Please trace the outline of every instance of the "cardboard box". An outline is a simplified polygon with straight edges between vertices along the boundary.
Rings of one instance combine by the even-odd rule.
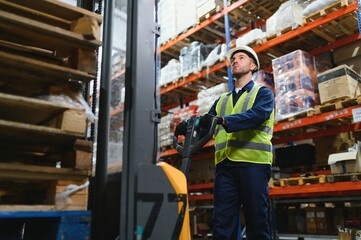
[[[358,150],[356,151],[339,153],[331,154],[329,156],[328,163],[331,167],[331,173],[335,174],[346,173],[357,172],[361,172],[361,158],[360,147],[360,143],[358,143]]]
[[[337,67],[324,72],[325,73],[318,74],[317,79],[320,98],[321,104],[327,102],[340,98],[347,97],[353,98],[361,94],[361,85],[360,87],[361,80],[361,76],[354,71],[346,65],[342,65]]]
[[[316,208],[314,207],[307,207],[306,209],[305,207],[306,213],[306,232],[310,234],[318,233],[317,232],[316,215]]]
[[[332,221],[330,213],[330,211],[333,209],[321,207],[317,207],[316,210],[316,215],[317,233],[320,234],[328,234],[332,233]]]

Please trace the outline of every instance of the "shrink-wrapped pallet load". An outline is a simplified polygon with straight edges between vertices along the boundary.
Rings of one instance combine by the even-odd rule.
[[[169,114],[161,118],[161,121],[159,125],[158,130],[159,147],[164,147],[171,146],[173,139],[173,134],[174,136],[173,129],[173,114]]]
[[[238,38],[237,38],[236,42],[236,46],[243,45],[248,45],[255,42],[260,41],[259,43],[262,43],[263,39],[266,38],[266,32],[264,32],[260,29],[253,29],[242,36]]]
[[[255,72],[252,77],[252,80],[258,84],[262,86],[265,86],[268,87],[275,95],[274,82],[273,74],[269,72],[262,70],[258,70],[260,71]]]
[[[179,61],[175,59],[172,59],[167,63],[168,64],[161,69],[160,77],[159,86],[162,86],[169,83],[174,81],[178,79],[181,75],[180,71],[181,69],[181,65]]]
[[[293,0],[289,0],[281,5],[277,11],[269,18],[267,19],[266,24],[266,29],[267,37],[280,34],[282,31],[288,28],[294,29],[303,24],[303,20],[302,15],[303,7],[295,1]]]
[[[275,94],[276,120],[280,120],[294,116],[298,114],[306,112],[314,108],[315,105],[319,103],[317,80],[317,73],[315,61],[317,61],[314,57],[305,52],[300,50],[295,51],[275,59],[272,62],[275,85]]]
[[[228,87],[227,83],[222,83],[210,88],[203,90],[198,93],[197,106],[198,104],[198,113],[202,115],[208,112],[212,105],[213,105],[214,101],[220,97],[220,95],[228,91]]]

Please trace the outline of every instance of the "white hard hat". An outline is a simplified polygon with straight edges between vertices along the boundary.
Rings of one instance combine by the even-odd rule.
[[[236,45],[236,47],[229,50],[226,54],[227,59],[231,62],[231,58],[235,52],[240,51],[245,51],[251,54],[253,57],[257,66],[258,67],[254,70],[259,70],[260,68],[260,63],[258,57],[256,53],[251,47],[244,45]]]

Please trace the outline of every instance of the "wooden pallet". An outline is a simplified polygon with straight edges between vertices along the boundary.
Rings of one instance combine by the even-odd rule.
[[[6,0],[0,2],[1,9],[11,13],[37,21],[49,24],[51,26],[83,34],[89,38],[100,39],[100,31],[99,26],[102,22],[102,16],[99,14],[58,1],[44,0],[40,2],[35,0],[31,0],[24,2],[20,0]]]
[[[38,126],[22,123],[0,120],[0,162],[9,162],[34,165],[50,166],[54,167],[58,162],[62,167],[90,171],[92,167],[92,142],[80,139],[84,135],[82,134],[69,133],[61,130],[48,127]]]
[[[0,211],[38,211],[61,210],[87,210],[88,196],[88,182],[87,178],[80,180],[24,180],[20,181],[16,180],[13,181],[9,180],[0,180]]]
[[[325,112],[333,111],[336,110],[340,110],[344,108],[361,104],[361,96],[359,96],[355,98],[344,97],[332,100],[328,102],[324,103],[320,105],[315,106],[315,114],[319,114]]]
[[[45,0],[41,1],[31,0],[25,2],[17,0],[5,0],[0,2],[0,31],[5,34],[0,43],[2,64],[7,66],[4,69],[0,68],[0,74],[9,78],[7,71],[11,71],[15,78],[23,78],[29,80],[29,75],[39,75],[40,79],[55,78],[59,77],[59,73],[67,81],[70,79],[83,81],[85,76],[90,81],[96,77],[96,50],[101,46],[100,35],[100,25],[102,22],[102,16],[81,8],[76,7],[57,1]],[[37,70],[42,74],[33,74]]]
[[[348,0],[339,0],[339,1],[323,8],[303,18],[304,25],[305,24],[312,22],[312,21],[321,17],[327,14],[342,8],[343,7],[348,6]]]
[[[320,105],[316,105],[313,110],[309,110],[302,112],[298,113],[295,115],[281,120],[275,121],[275,124],[285,122],[291,122],[302,118],[309,117],[323,113],[332,111],[336,110],[340,110],[347,107],[359,105],[361,104],[361,96],[357,96],[359,97],[353,98],[345,97],[337,99],[324,103]]]
[[[325,183],[326,181],[326,175],[321,175],[317,176],[302,177],[290,178],[283,178],[279,180],[273,180],[269,182],[269,186],[272,187],[281,187],[294,186],[298,186],[314,184]]]
[[[333,174],[327,175],[327,181],[328,183],[341,182],[358,181],[360,181],[361,179],[361,173],[348,173],[344,174]]]
[[[282,35],[293,30],[297,28],[299,26],[290,26],[286,28],[278,31],[277,32],[272,34],[266,37],[268,38],[265,39],[269,40],[273,39]]]
[[[296,120],[299,119],[307,117],[311,117],[311,116],[315,115],[315,113],[313,109],[309,109],[309,110],[302,111],[298,113],[291,114],[287,114],[290,115],[290,116],[280,120],[275,121],[275,124],[285,122],[291,122]]]
[[[49,127],[76,134],[81,137],[85,137],[86,125],[86,121],[85,110],[70,107],[66,102],[65,97],[63,102],[54,103],[49,101],[38,99],[0,93],[0,119],[15,123],[13,124],[20,123],[29,124],[28,127],[35,126],[33,127],[40,126]],[[62,99],[60,95],[59,99]]]
[[[213,15],[220,12],[222,10],[222,6],[218,5],[216,5],[215,8],[209,11],[201,16],[199,16],[196,22],[198,24],[208,19]]]
[[[78,139],[73,143],[56,145],[55,143],[51,144],[42,143],[35,141],[19,143],[14,142],[10,144],[0,142],[0,164],[15,164],[8,167],[18,167],[21,173],[22,168],[33,167],[35,171],[38,167],[45,167],[52,171],[55,168],[61,172],[63,168],[65,172],[75,171],[76,175],[80,170],[79,174],[83,174],[87,176],[91,174],[92,166],[92,143],[88,141]]]

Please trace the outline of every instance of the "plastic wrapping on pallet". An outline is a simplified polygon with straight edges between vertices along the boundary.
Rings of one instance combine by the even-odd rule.
[[[190,105],[190,106],[180,109],[174,112],[173,117],[174,129],[181,121],[186,120],[187,120],[193,116],[197,115],[197,112],[198,106],[194,105]]]
[[[192,0],[161,0],[158,4],[158,18],[161,29],[160,42],[163,43],[167,42],[170,39],[176,37],[180,33],[186,30],[195,24],[197,20],[196,11],[196,2]]]
[[[168,114],[168,115],[162,117],[161,120],[160,124],[158,126],[158,135],[159,147],[163,147],[171,145],[173,140],[173,134],[174,136],[173,129],[173,116],[172,114]]]
[[[201,56],[200,52],[202,43],[200,43],[196,41],[195,41],[191,43],[189,47],[185,47],[180,50],[181,76],[186,76],[191,73],[196,72],[198,72],[201,68]]]
[[[176,0],[163,0],[158,2],[158,20],[161,28],[160,41],[161,43],[165,43],[168,40],[177,35],[177,18],[176,20],[177,9]]]
[[[311,3],[302,11],[302,15],[306,17],[307,16],[316,12],[334,3],[340,1],[338,0],[318,0]]]
[[[204,66],[209,67],[213,65],[218,61],[224,58],[227,51],[226,46],[225,44],[220,44],[222,45],[217,45],[209,54],[202,64],[202,66]]]
[[[253,81],[259,84],[260,85],[267,87],[275,94],[274,81],[273,74],[269,72],[262,70],[255,72],[252,77]]]
[[[202,115],[208,112],[212,105],[213,105],[214,101],[220,97],[220,95],[228,91],[228,84],[226,83],[222,83],[208,89],[203,90],[199,92],[197,97],[198,113]]]
[[[264,32],[260,29],[253,29],[242,36],[238,38],[237,38],[236,42],[236,46],[243,45],[248,45],[258,40],[261,40],[265,38],[266,36],[266,32]]]
[[[294,29],[303,24],[303,19],[302,15],[303,7],[295,1],[293,0],[289,0],[281,5],[277,11],[269,18],[267,19],[266,24],[266,30],[267,36],[270,36],[274,34],[278,34],[280,32],[290,27]]]
[[[159,85],[161,86],[174,81],[175,80],[177,80],[181,75],[181,65],[179,61],[175,59],[171,59],[167,64],[167,65],[162,68],[160,74],[160,78]]]
[[[212,51],[214,49],[217,47],[217,44],[204,45],[204,44],[197,41],[194,41],[187,47],[182,48],[180,51],[180,56],[181,70],[181,74],[182,76],[186,76],[190,74],[199,72],[201,69],[205,60]]]
[[[317,61],[314,57],[305,52],[300,50],[295,51],[275,59],[272,62],[275,85],[275,94],[276,120],[280,120],[294,116],[312,109],[319,103],[318,87],[317,82],[317,71],[315,61]]]
[[[192,0],[177,0],[176,3],[177,7],[175,8],[177,9],[176,16],[176,20],[177,24],[176,31],[177,34],[182,32],[186,30],[195,24],[197,20],[196,3],[196,1]]]

